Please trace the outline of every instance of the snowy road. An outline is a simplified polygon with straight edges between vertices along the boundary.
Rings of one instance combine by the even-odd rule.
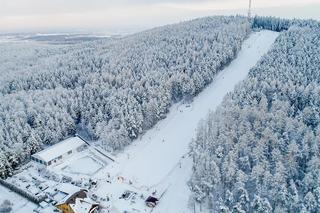
[[[278,33],[270,31],[262,31],[260,32],[252,33],[249,38],[245,41],[236,59],[227,67],[216,76],[214,81],[202,92],[196,97],[190,107],[179,104],[174,105],[171,109],[166,119],[159,122],[154,128],[150,130],[140,139],[136,141],[131,145],[121,154],[116,157],[117,164],[113,167],[113,171],[124,177],[133,181],[135,185],[145,186],[149,187],[152,186],[170,185],[165,195],[159,205],[155,208],[153,212],[173,212],[177,213],[188,212],[187,205],[190,193],[186,183],[191,174],[192,161],[188,158],[182,158],[188,151],[188,146],[191,140],[195,135],[195,130],[200,120],[205,118],[210,110],[215,110],[217,106],[221,103],[225,95],[234,89],[235,85],[245,78],[250,70],[264,54],[268,51],[278,35]]]

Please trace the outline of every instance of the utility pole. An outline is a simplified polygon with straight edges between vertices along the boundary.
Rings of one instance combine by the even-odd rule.
[[[251,18],[251,10],[252,4],[252,0],[249,0],[249,5],[248,16],[248,20],[252,19]]]

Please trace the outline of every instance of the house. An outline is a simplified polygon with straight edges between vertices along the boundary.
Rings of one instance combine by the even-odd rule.
[[[153,208],[159,203],[159,199],[152,196],[149,196],[146,200],[145,202],[147,206]]]
[[[75,198],[83,198],[87,197],[87,190],[71,184],[67,183],[61,183],[57,189],[56,188],[57,193],[54,197],[58,199],[54,199],[59,203],[66,203],[74,202],[75,200]]]
[[[65,159],[72,155],[73,153],[77,153],[81,150],[87,145],[86,142],[79,137],[75,136],[77,137],[72,137],[62,141],[43,150],[31,156],[32,160],[41,164],[47,166],[53,165],[63,161]]]
[[[76,198],[75,203],[69,205],[71,209],[74,213],[94,213],[98,212],[99,204],[97,203],[92,202],[92,200],[87,198],[82,198],[84,199],[78,198]]]
[[[61,199],[61,195],[63,195],[61,200],[56,204],[56,208],[58,208],[63,213],[95,213],[99,207],[99,204],[92,201],[91,199],[87,198],[87,190],[68,184],[61,184],[58,190],[58,194]]]

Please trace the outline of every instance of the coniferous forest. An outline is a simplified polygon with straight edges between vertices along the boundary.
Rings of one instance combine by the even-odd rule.
[[[209,84],[213,81],[216,75],[236,57],[244,40],[254,31],[265,29],[280,32],[279,36],[268,53],[251,70],[248,77],[235,88],[234,92],[227,95],[217,111],[209,113],[206,119],[199,124],[196,137],[190,145],[191,155],[193,159],[193,173],[189,183],[196,201],[207,207],[211,212],[320,212],[320,25],[314,20],[291,20],[268,17],[256,17],[251,20],[240,16],[217,16],[204,18],[156,28],[139,33],[118,38],[109,38],[64,45],[39,43],[35,45],[28,43],[0,44],[0,177],[7,177],[22,163],[28,161],[33,153],[77,133],[83,134],[102,148],[108,151],[117,151],[122,149],[165,117],[173,104],[181,101],[189,102]]]
[[[112,151],[121,149],[160,120],[165,118],[170,106],[174,103],[182,100],[189,101],[211,82],[215,75],[235,57],[241,46],[243,40],[247,37],[251,30],[246,18],[240,17],[226,17],[220,16],[197,19],[192,21],[161,27],[121,38],[111,38],[72,45],[58,46],[44,44],[36,46],[25,43],[8,46],[2,45],[0,52],[3,56],[1,60],[0,83],[0,176],[4,177],[8,175],[22,162],[29,159],[30,155],[48,145],[53,144],[80,131],[99,143],[104,149]]]
[[[318,22],[296,20],[292,21],[272,18],[256,17],[253,23],[254,28],[261,28],[282,31],[271,49],[250,72],[249,77],[244,81],[230,94],[225,98],[223,103],[215,113],[210,113],[205,121],[201,122],[197,132],[197,136],[192,143],[191,148],[194,163],[193,174],[190,183],[196,200],[205,204],[215,212],[320,212],[320,206],[320,86],[320,26]]]

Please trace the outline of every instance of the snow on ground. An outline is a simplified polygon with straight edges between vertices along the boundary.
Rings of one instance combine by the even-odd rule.
[[[89,148],[82,151],[74,154],[66,160],[65,160],[61,163],[60,164],[49,167],[48,168],[49,171],[52,171],[58,174],[64,175],[72,178],[75,179],[90,178],[91,177],[104,167],[105,165],[109,163],[108,159],[104,159],[104,156],[103,156],[99,153],[93,149],[89,147]]]
[[[249,38],[245,41],[237,57],[232,63],[216,76],[214,81],[202,92],[195,98],[191,106],[187,106],[179,104],[174,105],[165,119],[161,121],[138,140],[124,150],[125,151],[116,157],[116,164],[110,165],[105,168],[100,175],[103,175],[105,169],[114,174],[122,177],[133,182],[135,186],[140,187],[153,188],[162,187],[166,185],[168,189],[159,206],[155,208],[153,212],[188,212],[187,204],[190,192],[186,184],[191,174],[192,161],[187,157],[189,143],[195,135],[195,131],[200,120],[205,118],[209,110],[215,110],[218,105],[222,102],[223,98],[227,93],[232,91],[237,83],[246,78],[249,71],[257,62],[269,49],[277,37],[278,33],[264,30],[259,32],[252,33]]]
[[[4,200],[8,200],[13,203],[12,210],[12,212],[19,213],[21,213],[32,212],[34,208],[38,207],[33,203],[29,201],[24,198],[1,185],[0,186],[0,203],[1,205]]]
[[[76,161],[74,161],[67,166],[62,169],[65,171],[75,174],[82,174],[90,176],[94,174],[100,169],[104,166],[100,164],[94,159],[91,157],[87,156],[82,158],[81,158]]]
[[[249,71],[268,50],[272,45],[279,33],[268,31],[254,32],[244,43],[236,59],[227,67],[216,76],[214,81],[188,105],[177,104],[172,107],[166,119],[162,120],[158,124],[116,156],[114,163],[103,154],[91,147],[73,155],[62,163],[48,168],[47,173],[42,174],[31,162],[29,168],[9,179],[23,188],[30,183],[35,191],[39,191],[39,187],[32,182],[46,183],[48,193],[61,184],[61,176],[67,176],[73,180],[69,184],[79,183],[82,187],[86,187],[89,179],[98,180],[95,188],[89,188],[91,198],[100,203],[102,207],[108,207],[113,212],[122,212],[127,211],[131,212],[176,213],[183,213],[192,212],[192,202],[188,202],[191,192],[186,184],[192,173],[192,160],[188,154],[188,147],[191,140],[195,135],[195,131],[200,120],[206,117],[209,110],[215,110],[226,94],[234,89],[235,85],[246,77]],[[4,188],[0,187],[0,202],[4,196],[15,202],[14,212],[27,212],[34,207],[24,199],[10,192]],[[155,191],[155,196],[160,197],[160,202],[153,210],[146,206],[143,201]],[[128,198],[120,198],[125,192],[130,192]],[[60,176],[55,180],[53,173]]]
[[[44,208],[30,202],[26,199],[0,185],[0,204],[6,199],[8,199],[14,203],[13,212],[22,212],[20,213],[31,212],[37,210],[44,213],[47,212],[53,212],[54,208],[53,201],[57,202],[63,199],[66,196],[58,193],[56,189],[63,188],[63,189],[75,187],[89,189],[90,187],[89,179],[99,170],[103,168],[109,161],[106,159],[98,152],[88,147],[80,152],[72,154],[69,158],[60,163],[51,166],[45,169],[43,165],[36,162],[32,161],[25,165],[14,175],[6,179],[6,181],[25,191],[35,196],[40,195],[46,195],[50,199],[43,204],[46,204]]]
[[[128,147],[123,155],[117,158],[122,176],[135,180],[142,184],[151,185],[159,183],[170,171],[183,155],[187,153],[190,140],[194,137],[198,122],[201,119],[205,118],[209,110],[213,110],[222,102],[223,98],[228,92],[232,91],[236,84],[245,78],[250,70],[257,62],[263,54],[267,52],[271,45],[274,41],[278,34],[270,31],[263,31],[252,34],[244,43],[243,47],[238,56],[229,66],[217,75],[213,83],[208,86],[205,90],[196,97],[189,108],[178,104],[173,107],[165,120],[159,122],[157,126],[146,133],[140,140],[135,142],[132,146]]]

